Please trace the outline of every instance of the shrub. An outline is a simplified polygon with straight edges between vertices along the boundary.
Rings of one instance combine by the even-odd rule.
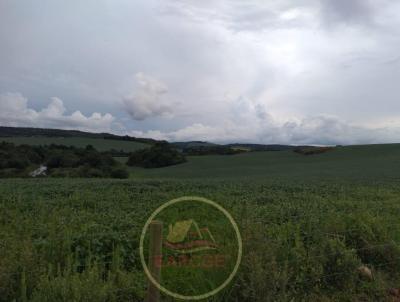
[[[156,144],[149,149],[145,149],[134,152],[130,155],[128,160],[127,165],[132,166],[137,166],[147,168],[153,168],[164,167],[178,164],[186,162],[186,159],[184,155],[173,148],[166,142],[162,142]]]
[[[15,156],[11,158],[8,162],[7,167],[9,168],[24,169],[28,167],[30,163],[29,162],[27,158],[25,156],[17,157],[19,155],[15,155]]]
[[[78,171],[77,176],[82,177],[96,178],[105,177],[108,175],[103,171],[99,169],[93,168],[88,165],[83,165],[78,168]]]
[[[94,151],[88,151],[81,160],[80,163],[83,164],[87,164],[92,167],[100,167],[102,164],[102,160],[101,156],[98,152]]]
[[[110,174],[112,178],[116,178],[123,179],[129,178],[129,173],[126,169],[122,167],[120,167],[112,169]]]
[[[70,167],[74,167],[78,166],[79,162],[79,157],[75,154],[72,152],[65,152],[62,156],[61,162],[61,166],[66,168]]]
[[[62,166],[62,155],[60,154],[54,154],[49,157],[49,158],[46,162],[46,166],[49,168],[58,168]]]

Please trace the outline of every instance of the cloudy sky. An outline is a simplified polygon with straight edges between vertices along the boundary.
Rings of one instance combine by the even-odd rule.
[[[205,140],[215,142],[286,143],[295,144],[347,144],[400,142],[400,1],[396,0],[119,0],[0,0],[0,125],[45,127],[117,133],[171,140]]]

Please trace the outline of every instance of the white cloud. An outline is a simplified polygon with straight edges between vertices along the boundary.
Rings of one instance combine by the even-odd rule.
[[[117,132],[139,137],[149,137],[161,140],[180,141],[200,140],[223,143],[241,142],[270,144],[274,143],[285,144],[325,144],[329,145],[344,144],[388,143],[400,140],[400,127],[382,124],[376,127],[370,127],[353,124],[342,120],[334,116],[321,115],[286,119],[280,118],[275,114],[268,112],[264,104],[241,97],[231,101],[228,111],[220,120],[212,125],[200,122],[196,122],[173,131],[151,130],[136,130],[126,131],[115,119],[111,114],[107,113],[103,115],[96,112],[87,117],[78,110],[68,115],[61,99],[54,96],[48,106],[39,111],[29,108],[27,99],[19,93],[0,94],[0,126],[21,126],[44,127],[66,129],[78,129],[83,131],[102,132]]]
[[[317,116],[298,118],[282,121],[267,112],[259,103],[243,111],[239,119],[231,120],[227,119],[218,124],[213,126],[196,123],[174,131],[165,132],[157,130],[143,131],[130,131],[130,135],[141,137],[151,137],[157,139],[172,141],[185,141],[198,140],[222,143],[233,143],[238,142],[274,144],[292,144],[301,145],[308,144],[321,145],[387,143],[396,141],[400,141],[400,127],[382,127],[370,128],[352,124],[333,116]]]
[[[0,94],[0,125],[5,126],[9,126],[44,127],[66,129],[76,129],[84,131],[101,132],[108,131],[108,132],[112,131],[115,119],[111,114],[107,113],[103,115],[96,112],[89,116],[83,115],[80,111],[76,111],[69,115],[65,114],[66,110],[62,100],[56,97],[52,97],[50,104],[45,108],[40,111],[37,111],[28,107],[28,100],[19,93],[7,93],[5,94]]]
[[[123,99],[124,107],[133,119],[138,120],[143,120],[150,117],[162,116],[164,115],[171,114],[174,106],[163,98],[168,91],[167,85],[159,80],[143,73],[137,73],[135,77],[136,79],[136,87],[133,93]]]
[[[68,114],[61,102],[53,100],[51,105],[40,111],[31,109],[43,106],[40,101],[47,95],[56,95],[63,99],[65,107],[78,108],[87,113],[95,106],[97,111],[113,113],[125,127],[139,134],[180,140],[187,138],[223,141],[315,143],[334,142],[350,143],[399,141],[400,109],[398,82],[400,76],[399,57],[400,2],[392,0],[236,0],[105,1],[64,3],[45,0],[37,3],[14,0],[0,3],[0,91],[21,91],[32,100],[29,107],[23,97],[14,97],[6,109],[19,114],[2,113],[2,120],[19,125],[29,124],[37,126],[44,124],[91,127],[87,121],[104,123],[103,115],[86,116],[79,112]],[[243,95],[241,104],[231,100]],[[133,118],[124,120],[127,112]],[[116,112],[123,105],[123,112]],[[131,77],[136,74],[134,84]]]

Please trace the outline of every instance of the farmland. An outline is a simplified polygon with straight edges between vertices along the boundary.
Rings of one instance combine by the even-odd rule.
[[[323,180],[338,183],[344,183],[348,181],[358,181],[362,180],[377,181],[384,181],[400,178],[400,144],[383,145],[353,146],[339,147],[332,151],[322,154],[308,156],[297,154],[291,151],[267,152],[252,152],[229,156],[191,156],[186,164],[159,169],[149,169],[131,168],[131,174],[133,178],[176,179],[237,179],[255,181],[281,180],[286,182],[311,181],[318,181]]]
[[[185,195],[204,196],[217,201],[230,211],[240,226],[244,239],[244,255],[241,269],[231,286],[217,297],[217,301],[273,301],[294,298],[312,299],[316,297],[337,300],[359,297],[384,298],[388,288],[398,285],[400,264],[399,234],[400,194],[397,184],[388,184],[372,187],[362,184],[348,186],[329,184],[291,184],[276,182],[261,183],[221,181],[92,180],[84,179],[58,180],[54,179],[22,180],[3,180],[0,186],[1,208],[1,252],[0,273],[2,302],[21,297],[21,290],[26,287],[26,296],[35,301],[53,301],[62,295],[68,300],[90,301],[125,300],[141,301],[144,293],[145,283],[138,256],[139,235],[146,218],[157,206],[170,199]],[[362,263],[374,268],[375,277],[373,281],[359,279],[356,268]],[[109,277],[104,281],[104,270],[108,272]]]
[[[389,297],[388,291],[400,287],[400,186],[400,145],[366,146],[341,147],[327,153],[307,156],[288,151],[247,153],[230,156],[189,156],[187,164],[155,169],[130,168],[131,178],[127,180],[95,179],[3,179],[0,184],[0,301],[143,301],[147,282],[141,267],[138,250],[140,233],[147,218],[157,207],[171,199],[187,195],[201,196],[216,201],[229,211],[237,222],[243,237],[243,259],[238,273],[230,285],[209,301],[386,301]],[[373,279],[362,277],[357,270],[361,265],[372,269]],[[164,296],[162,301],[171,301]]]
[[[16,144],[17,145],[27,144],[28,145],[47,145],[54,144],[59,145],[72,146],[82,148],[91,145],[99,151],[107,151],[113,149],[118,150],[122,150],[126,152],[131,152],[140,149],[148,147],[148,145],[143,143],[131,141],[113,140],[107,140],[99,138],[68,137],[46,137],[1,137],[0,141],[4,141]]]
[[[0,302],[400,302],[400,84],[400,0],[280,0],[264,1],[228,0],[149,0],[36,1],[0,0]]]

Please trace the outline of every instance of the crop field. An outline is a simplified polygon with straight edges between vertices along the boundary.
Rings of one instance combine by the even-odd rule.
[[[91,145],[99,151],[107,151],[113,149],[117,150],[121,150],[125,152],[130,152],[135,151],[139,149],[147,148],[149,146],[143,143],[132,141],[113,140],[107,139],[90,138],[70,137],[0,137],[0,142],[3,141],[9,142],[18,145],[26,144],[29,145],[48,145],[53,144],[79,147],[80,148],[88,146],[86,145]]]
[[[155,209],[169,200],[183,196],[200,196],[216,201],[230,213],[238,224],[243,240],[243,257],[238,273],[226,288],[208,301],[391,301],[389,293],[400,287],[400,149],[399,145],[372,146],[345,147],[323,154],[305,156],[290,152],[258,152],[227,156],[206,156],[190,157],[187,163],[171,167],[155,169],[130,168],[132,178],[125,180],[97,179],[3,179],[0,183],[0,301],[143,301],[148,284],[140,262],[139,251],[140,234],[147,219]],[[360,274],[359,267],[368,267],[372,273],[370,277]],[[163,278],[174,279],[174,271],[162,273]],[[161,301],[174,301],[170,297],[163,295]],[[178,280],[181,287],[185,287],[185,280]]]
[[[226,180],[132,180],[48,179],[26,180],[2,180],[0,187],[0,301],[114,301],[143,301],[146,285],[139,258],[138,249],[140,233],[146,219],[157,207],[170,199],[186,195],[202,196],[217,201],[231,213],[239,225],[243,237],[244,255],[238,274],[227,288],[210,301],[386,301],[388,290],[399,285],[400,281],[400,190],[397,182],[388,182],[376,184],[357,183],[350,185],[319,182],[313,183],[271,181],[253,182]],[[362,265],[370,267],[374,275],[372,280],[361,278],[356,269]],[[163,296],[163,301],[170,301],[168,297]]]
[[[374,181],[400,179],[400,144],[353,146],[339,147],[332,151],[322,154],[307,156],[288,151],[282,151],[252,152],[228,156],[191,156],[187,163],[160,169],[152,169],[130,168],[132,177],[139,179],[148,178],[161,179],[237,179],[253,181],[264,181],[280,179],[285,182],[328,180],[335,183],[343,183],[349,181],[356,181],[365,180]],[[121,163],[127,159],[120,158]]]

